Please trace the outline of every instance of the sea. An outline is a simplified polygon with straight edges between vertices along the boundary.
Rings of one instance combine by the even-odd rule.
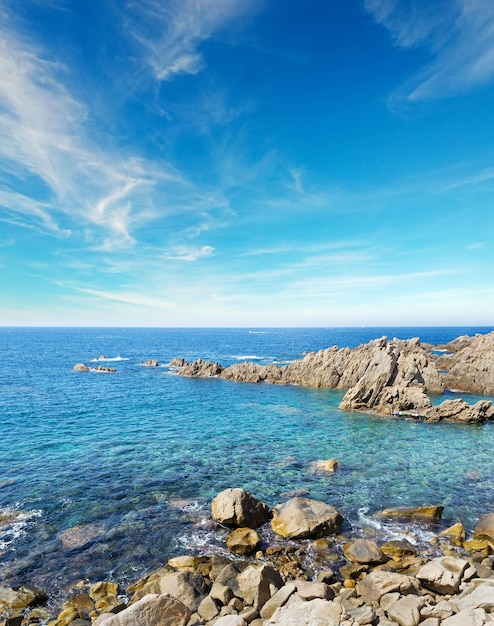
[[[125,585],[166,563],[169,557],[184,554],[225,554],[225,531],[210,521],[211,499],[228,487],[242,487],[273,508],[296,491],[338,507],[345,519],[343,530],[350,536],[360,535],[386,539],[404,536],[419,544],[441,528],[386,526],[377,513],[387,506],[444,505],[442,529],[460,520],[470,532],[481,515],[494,511],[494,425],[430,424],[411,419],[387,418],[339,410],[344,391],[180,377],[167,363],[180,356],[189,361],[201,358],[226,365],[243,361],[283,365],[330,346],[353,347],[383,335],[402,339],[419,336],[423,342],[440,345],[462,335],[491,332],[494,327],[372,328],[41,328],[1,327],[0,336],[0,578],[4,584],[36,583],[56,596],[80,579],[113,580]],[[333,475],[315,473],[313,461],[336,458],[341,466]],[[72,371],[75,363],[98,366],[115,367],[116,373]],[[450,390],[432,401],[461,397],[473,404],[479,397]],[[273,541],[268,526],[260,531],[265,541]],[[158,359],[159,367],[142,366],[147,359]]]

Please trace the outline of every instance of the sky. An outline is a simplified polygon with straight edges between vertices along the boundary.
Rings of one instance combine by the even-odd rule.
[[[47,0],[0,0],[0,325],[59,326],[427,326],[494,325],[494,3],[490,0]]]

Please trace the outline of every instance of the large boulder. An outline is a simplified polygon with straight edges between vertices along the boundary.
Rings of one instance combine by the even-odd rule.
[[[199,605],[208,593],[208,589],[203,577],[192,571],[175,571],[177,572],[166,573],[152,577],[132,597],[133,602],[144,597],[148,594],[166,594],[175,598],[185,605],[192,612],[196,611]]]
[[[463,580],[469,580],[476,572],[475,568],[467,561],[463,559],[449,556],[437,558],[424,564],[417,573],[416,577],[422,584],[426,588],[441,594],[450,594],[457,593]]]
[[[485,541],[490,544],[493,549],[494,547],[494,513],[490,513],[483,516],[479,521],[476,526],[474,530],[474,539]]]
[[[229,488],[218,494],[213,500],[211,510],[213,519],[219,523],[227,526],[256,528],[268,520],[270,513],[269,507],[260,501],[245,490],[238,488]]]
[[[234,554],[243,555],[252,554],[259,546],[261,542],[261,538],[255,530],[250,528],[236,528],[226,537],[226,543],[228,550]]]
[[[191,616],[191,612],[183,603],[168,595],[150,594],[145,596],[140,600],[115,615],[108,614],[107,618],[99,623],[105,626],[186,626]]]
[[[345,610],[342,605],[332,601],[328,601],[321,599],[315,599],[307,602],[295,595],[292,601],[277,609],[271,617],[264,622],[264,626],[340,626],[345,616]]]
[[[271,524],[273,531],[285,538],[304,538],[321,536],[338,532],[344,520],[340,512],[334,507],[323,502],[301,497],[291,498],[286,502],[275,507]]]
[[[420,584],[415,578],[398,573],[379,570],[374,570],[357,583],[357,593],[363,599],[365,603],[370,604],[377,602],[386,594],[394,592],[398,592],[403,595],[416,592],[420,588]]]
[[[253,606],[256,610],[260,610],[269,599],[284,585],[283,580],[278,572],[272,567],[265,565],[257,566],[249,565],[237,577],[238,582],[239,594],[248,606]]]
[[[381,564],[388,560],[385,555],[373,540],[363,539],[358,539],[344,545],[344,554],[347,559],[353,563],[370,564]]]

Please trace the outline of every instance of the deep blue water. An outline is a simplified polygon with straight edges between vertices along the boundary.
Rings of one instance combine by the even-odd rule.
[[[347,520],[346,527],[355,532],[385,506],[444,504],[444,527],[460,518],[469,530],[483,513],[494,511],[494,424],[475,426],[425,423],[342,412],[337,408],[344,392],[289,386],[241,384],[221,380],[180,378],[165,366],[174,357],[210,359],[226,365],[239,360],[286,363],[307,353],[334,345],[352,347],[381,336],[405,338],[416,336],[432,344],[444,343],[460,335],[490,332],[494,328],[212,329],[73,329],[0,328],[0,509],[21,516],[14,522],[0,524],[0,577],[11,584],[29,580],[53,589],[86,577],[92,580],[111,577],[125,583],[166,562],[171,555],[220,548],[220,537],[207,525],[211,497],[226,487],[243,487],[272,506],[281,501],[280,493],[301,488],[339,508]],[[116,374],[78,373],[71,370],[77,362],[89,363],[101,355],[116,360],[105,363],[118,369]],[[313,460],[338,458],[342,469],[330,477],[314,474],[310,468]],[[138,364],[151,357],[160,360],[160,368],[145,368]]]

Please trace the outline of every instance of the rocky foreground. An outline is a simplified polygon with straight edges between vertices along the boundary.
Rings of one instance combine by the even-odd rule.
[[[339,407],[346,410],[370,412],[386,416],[401,415],[420,418],[433,423],[444,420],[468,423],[481,423],[494,418],[494,409],[490,401],[482,400],[472,405],[460,399],[448,400],[433,407],[429,394],[443,394],[446,388],[484,395],[494,395],[494,332],[484,335],[464,336],[434,350],[432,345],[421,343],[419,338],[404,340],[380,338],[352,349],[334,347],[308,354],[301,359],[281,367],[271,364],[265,366],[249,362],[234,364],[228,367],[200,359],[191,363],[179,358],[169,363],[180,375],[192,377],[216,377],[241,382],[303,385],[348,390]],[[437,354],[439,349],[445,352],[441,355]]]
[[[3,614],[2,626],[24,626],[43,623],[52,626],[297,626],[480,626],[494,622],[494,513],[487,513],[478,523],[472,538],[467,540],[460,522],[436,536],[434,555],[431,549],[420,552],[407,540],[393,540],[380,544],[365,538],[354,539],[340,533],[344,518],[336,508],[322,502],[297,496],[271,510],[266,505],[242,489],[226,489],[212,501],[211,516],[218,525],[229,530],[225,543],[232,556],[181,556],[170,559],[166,565],[123,590],[114,581],[82,581],[73,587],[57,618],[50,618],[48,596],[30,584],[15,588],[0,586],[0,610]],[[402,520],[404,527],[412,518],[431,525],[441,517],[442,506],[430,506],[413,509],[389,509],[380,515]],[[266,546],[255,528],[268,526],[274,531],[276,539]],[[309,552],[318,569],[313,575],[306,567],[304,557]]]

